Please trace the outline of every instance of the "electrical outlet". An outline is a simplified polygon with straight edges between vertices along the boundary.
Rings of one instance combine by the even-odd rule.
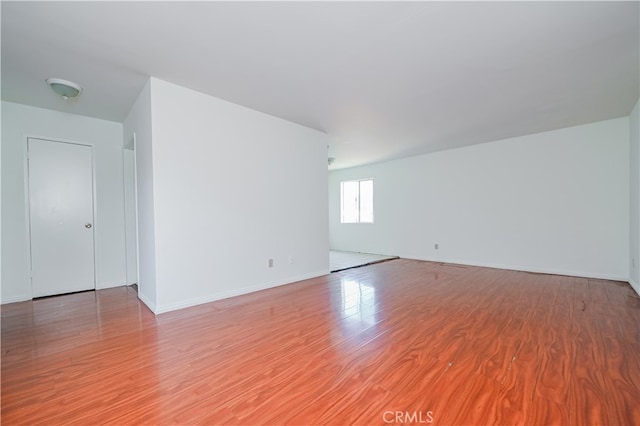
[[[271,268],[274,266],[274,262],[273,259],[268,259],[268,267]]]
[[[439,244],[437,243],[435,244],[434,245],[434,249],[437,250],[439,249]]]
[[[635,270],[635,265],[636,267],[635,262],[635,258],[632,258],[632,265]]]
[[[290,255],[289,258],[289,264],[294,264],[294,259],[293,255]]]

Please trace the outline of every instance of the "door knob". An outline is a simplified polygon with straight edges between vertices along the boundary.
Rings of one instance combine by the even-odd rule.
[[[91,223],[87,223],[86,225],[85,223],[85,228],[89,229],[92,228],[92,224]]]

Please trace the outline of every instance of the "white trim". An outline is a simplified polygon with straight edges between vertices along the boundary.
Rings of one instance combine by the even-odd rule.
[[[630,276],[628,281],[631,286],[640,297],[640,283],[637,282],[633,280]]]
[[[123,181],[122,188],[123,204],[124,244],[124,266],[125,278],[124,276],[125,285],[131,285],[135,283],[129,283],[128,274],[128,254],[129,254],[127,238],[127,217],[126,184],[125,173],[126,175],[125,166],[125,150],[127,150],[126,144],[123,143],[123,146],[121,150],[122,174]]]
[[[28,144],[28,140],[32,137],[28,135],[24,135],[24,143],[22,144],[23,154],[23,163],[24,205],[25,225],[26,247],[26,258],[24,276],[25,280],[23,284],[27,293],[28,299],[30,301],[33,297],[31,272],[32,268],[31,261],[31,234],[30,211],[29,171]]]
[[[135,232],[136,254],[136,279],[138,287],[140,289],[140,258],[139,233],[140,228],[139,224],[138,195],[138,171],[137,166],[138,162],[137,157],[137,141],[136,132],[134,131],[132,135],[133,147],[134,180],[133,185],[134,183],[135,218],[136,234]]]
[[[458,259],[432,259],[417,257],[400,255],[401,258],[407,259],[428,261],[432,262],[447,263],[469,266],[473,266],[508,270],[556,275],[571,276],[575,277],[590,278],[627,282],[629,278],[619,275],[588,272],[564,269],[542,268],[526,266],[499,264],[488,262],[463,261]]]
[[[328,269],[292,277],[286,279],[273,281],[265,283],[233,290],[220,292],[201,297],[163,305],[155,306],[155,309],[151,308],[152,304],[145,302],[152,310],[155,314],[159,314],[179,309],[190,307],[218,300],[225,299],[276,287],[293,283],[326,275],[330,273]],[[144,301],[141,295],[138,296]]]
[[[92,199],[93,209],[92,214],[93,218],[92,225],[94,249],[93,252],[94,256],[94,290],[98,289],[99,276],[100,278],[98,256],[99,238],[99,234],[96,229],[101,229],[97,219],[97,179],[96,169],[97,171],[96,157],[94,144],[79,144],[91,147],[92,171]]]
[[[157,310],[157,306],[147,297],[140,291],[140,286],[138,286],[138,297],[154,314],[158,314]]]
[[[125,249],[125,279],[126,285],[139,284],[139,258],[138,217],[137,181],[137,161],[136,154],[137,152],[136,135],[134,131],[132,136],[128,143],[124,144],[122,151],[123,177],[123,191],[124,209]],[[127,219],[126,214],[127,209],[126,202],[126,187],[127,183],[124,178],[125,172],[125,150],[129,150],[132,151],[133,159],[133,190],[134,206],[135,236],[136,275],[135,281],[130,281],[129,273],[129,259]]]
[[[6,304],[18,302],[28,301],[32,299],[29,295],[24,294],[22,295],[10,297],[6,299],[2,299],[1,304]]]
[[[100,285],[96,285],[95,290],[99,290],[111,288],[127,286],[127,285],[120,281],[113,281],[109,282],[101,283]]]

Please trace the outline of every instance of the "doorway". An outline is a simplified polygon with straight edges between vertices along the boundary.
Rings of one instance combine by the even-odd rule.
[[[136,178],[136,165],[135,134],[130,141],[124,145],[123,152],[123,170],[125,217],[126,279],[126,285],[136,285],[137,290],[138,278],[138,249],[137,226],[137,201]]]
[[[94,189],[93,174],[93,150],[92,146],[34,138],[27,138],[30,243],[32,296],[37,297],[95,289]]]

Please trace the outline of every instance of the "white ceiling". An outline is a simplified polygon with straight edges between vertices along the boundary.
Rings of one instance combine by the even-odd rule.
[[[332,138],[329,155],[337,158],[332,168],[342,168],[538,132],[628,115],[639,96],[640,2],[89,2],[2,2],[2,100],[122,122],[149,75],[326,132]],[[79,82],[85,90],[78,99],[66,102],[54,95],[43,81],[52,76]]]

